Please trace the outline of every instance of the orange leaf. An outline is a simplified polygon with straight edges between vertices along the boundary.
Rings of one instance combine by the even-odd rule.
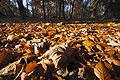
[[[100,45],[104,47],[108,47],[109,46],[105,43],[100,43]]]
[[[95,53],[90,52],[87,54],[92,55]]]
[[[103,35],[103,39],[107,39],[109,38],[105,35]]]
[[[36,68],[34,67],[38,66],[36,62],[31,62],[26,66],[25,71],[27,73],[33,72],[32,71]]]
[[[57,75],[54,76],[57,77],[58,80],[66,80]]]
[[[115,51],[113,50],[109,50],[111,51],[107,51],[106,54],[113,55],[114,55]]]

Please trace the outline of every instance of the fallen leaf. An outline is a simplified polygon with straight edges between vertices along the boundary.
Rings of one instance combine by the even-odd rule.
[[[92,55],[95,53],[90,52],[87,54]]]
[[[109,44],[108,42],[107,45],[116,46],[120,46],[120,43],[116,43],[116,42],[112,40]]]
[[[85,40],[87,41],[83,41],[83,44],[87,46],[93,47],[94,45],[95,44],[91,41]]]
[[[57,75],[54,76],[57,77],[58,80],[66,80]]]
[[[36,67],[38,66],[36,62],[31,62],[28,64],[27,65],[25,69],[25,71],[27,74],[33,71],[35,68]]]
[[[111,51],[107,51],[106,54],[113,55],[115,54],[115,51],[113,50],[109,50]]]
[[[104,62],[99,62],[99,63],[95,65],[94,72],[97,77],[101,80],[111,80],[111,76],[107,69],[105,67],[103,63]]]
[[[120,61],[115,59],[112,60],[112,61],[114,65],[120,66]]]
[[[96,47],[101,51],[103,51],[103,48],[101,46],[97,44]]]
[[[11,63],[2,69],[0,71],[0,75],[8,75],[15,74],[16,73],[17,65],[18,64],[20,63],[21,59],[19,59],[19,60],[12,63]]]
[[[103,62],[105,66],[109,71],[113,71],[113,69],[112,65],[108,63],[105,61]]]

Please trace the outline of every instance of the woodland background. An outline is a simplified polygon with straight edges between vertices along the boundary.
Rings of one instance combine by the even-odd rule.
[[[119,19],[120,17],[120,0],[0,0],[0,16],[1,18],[5,17],[6,18],[10,17],[27,18],[25,17],[34,18],[42,18],[40,19],[46,18],[69,19]]]

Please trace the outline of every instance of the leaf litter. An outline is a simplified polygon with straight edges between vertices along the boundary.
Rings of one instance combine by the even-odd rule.
[[[110,22],[111,23],[97,24],[85,24],[87,23],[81,24],[71,24],[53,23],[32,23],[29,22],[25,23],[0,23],[0,79],[3,80],[88,80],[86,79],[95,80],[119,80],[120,78],[120,74],[119,76],[120,70],[120,25],[118,22],[117,24]]]

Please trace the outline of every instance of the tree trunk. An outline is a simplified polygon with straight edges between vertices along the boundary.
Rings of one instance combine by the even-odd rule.
[[[10,16],[15,16],[14,12],[13,12],[9,6],[8,7],[9,10],[8,10],[10,14]]]
[[[32,5],[31,4],[32,10],[32,17],[35,18],[34,6]],[[31,1],[33,2],[34,0]]]
[[[43,15],[45,19],[46,17],[45,7],[44,0],[42,0],[43,11]]]
[[[27,11],[28,9],[28,0],[26,0],[26,1]]]
[[[17,6],[16,0],[13,0],[13,1],[16,7],[16,4]]]
[[[24,7],[23,4],[22,0],[17,0],[17,1],[19,8],[20,15],[21,15],[23,19],[26,17],[26,12]]]
[[[13,11],[11,10],[10,5],[11,5],[10,0],[8,0],[8,7],[7,5],[8,9],[8,12],[9,16],[15,16]]]
[[[64,4],[64,0],[63,1],[63,17],[65,20],[65,13],[64,8],[65,8]]]
[[[114,18],[119,19],[120,19],[120,0],[113,0],[115,1],[112,0],[112,5],[110,6],[112,6],[110,10],[110,11],[112,14]]]
[[[32,5],[32,16],[35,17],[34,13],[34,9]]]
[[[58,9],[57,0],[56,3],[56,17],[58,17]]]
[[[61,0],[59,3],[59,20],[61,16]]]
[[[70,17],[71,19],[73,16],[73,12],[74,14],[73,10],[74,12],[74,4],[75,0],[72,2],[72,9]]]
[[[105,19],[104,18],[110,19],[115,18],[116,19],[120,19],[120,0],[110,0],[109,5],[106,9],[103,15],[98,17],[99,18]],[[107,2],[107,4],[108,4],[108,3]]]

